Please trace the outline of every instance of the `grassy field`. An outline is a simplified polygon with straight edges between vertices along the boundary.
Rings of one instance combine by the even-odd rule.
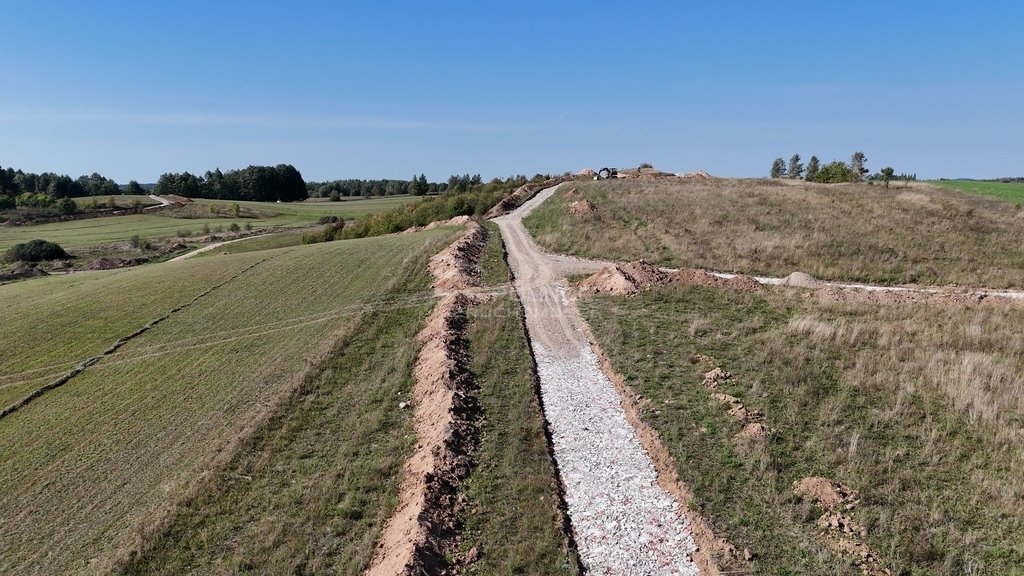
[[[299,227],[315,224],[320,217],[333,215],[351,219],[369,213],[376,213],[413,200],[405,196],[343,202],[264,203],[254,202],[239,202],[240,208],[259,213],[259,217],[245,218],[224,217],[230,214],[232,202],[205,200],[197,200],[196,204],[214,206],[220,217],[176,218],[158,214],[138,214],[104,217],[28,226],[0,227],[0,252],[14,244],[38,238],[53,241],[68,249],[127,240],[134,236],[146,238],[173,237],[184,234],[193,234],[216,229],[227,230],[233,223],[243,228],[247,225],[257,229],[276,227]]]
[[[580,574],[574,552],[568,549],[561,527],[562,515],[558,509],[557,482],[548,453],[542,415],[537,398],[532,362],[517,299],[504,295],[470,309],[468,334],[473,370],[479,390],[479,400],[483,414],[480,445],[475,457],[476,466],[463,487],[467,503],[461,542],[463,553],[476,548],[480,560],[464,568],[465,574]],[[510,279],[496,226],[488,224],[490,236],[483,264],[485,284],[491,286],[508,283]]]
[[[73,199],[78,206],[82,208],[90,204],[94,201],[101,207],[106,207],[112,198],[116,206],[125,208],[132,207],[137,204],[144,207],[156,205],[160,203],[146,195],[103,195],[101,196],[95,196],[77,197]]]
[[[642,418],[660,432],[664,443],[679,463],[679,475],[695,496],[695,507],[721,537],[755,552],[754,571],[775,574],[858,574],[847,559],[836,557],[824,544],[814,523],[822,511],[792,496],[792,482],[806,476],[823,475],[857,490],[862,500],[849,515],[868,530],[866,541],[892,574],[1023,574],[1024,558],[1024,371],[1024,309],[1017,306],[876,305],[825,303],[780,289],[758,294],[702,288],[665,287],[630,298],[599,297],[581,300],[581,309],[613,363],[637,393],[648,399]],[[737,438],[742,427],[702,384],[703,373],[717,365],[734,375],[720,389],[740,399],[748,410],[763,410],[766,425],[777,431],[764,441]]]
[[[1024,203],[1024,183],[1009,183],[968,180],[935,180],[927,183],[948,189],[961,191],[979,195],[988,196],[1016,203]]]
[[[349,571],[370,555],[377,531],[393,505],[398,470],[411,441],[405,414],[395,410],[398,394],[407,394],[415,346],[410,339],[432,302],[424,269],[427,258],[452,239],[450,229],[428,233],[288,248],[119,271],[46,278],[0,287],[5,319],[2,343],[5,381],[41,378],[88,356],[148,321],[167,315],[166,319],[67,383],[0,420],[0,573],[102,572],[152,543],[182,542],[166,556],[197,573],[296,569]],[[202,498],[212,498],[212,521],[189,514]],[[195,520],[205,528],[177,541],[175,529]],[[222,286],[193,301],[196,296],[226,280]],[[9,330],[8,318],[18,320],[17,330]]]
[[[555,252],[623,260],[644,258],[662,265],[783,276],[799,270],[820,278],[883,283],[952,284],[1001,288],[1024,286],[1020,273],[1024,266],[1024,212],[999,200],[935,188],[915,188],[885,191],[881,186],[789,184],[760,180],[722,180],[706,181],[623,181],[579,182],[564,186],[524,222],[540,245]],[[585,198],[596,204],[596,213],[581,217],[566,215],[567,202]],[[579,194],[571,198],[566,195],[575,186]]]
[[[196,257],[211,257],[228,254],[237,254],[278,248],[282,248],[301,245],[303,234],[309,234],[309,230],[302,229],[298,230],[281,232],[250,238],[227,244],[216,249],[201,253]]]

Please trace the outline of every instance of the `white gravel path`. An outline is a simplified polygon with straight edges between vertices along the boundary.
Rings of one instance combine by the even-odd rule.
[[[691,558],[695,545],[686,520],[677,501],[658,485],[654,466],[628,421],[616,389],[602,371],[583,331],[583,321],[557,281],[568,272],[595,271],[606,264],[548,255],[539,250],[521,225],[522,216],[553,193],[549,188],[508,216],[494,219],[501,229],[515,277],[515,287],[525,309],[527,327],[537,364],[545,416],[552,434],[554,454],[564,487],[569,516],[581,558],[589,574],[610,575],[694,575],[699,573]]]
[[[596,357],[589,347],[582,347],[573,356],[553,355],[537,343],[534,348],[542,390],[545,413],[552,433],[554,450],[564,486],[568,510],[580,555],[589,573],[605,575],[695,575],[699,572],[690,557],[696,546],[674,498],[658,486],[656,472],[627,420],[616,391],[601,371]]]

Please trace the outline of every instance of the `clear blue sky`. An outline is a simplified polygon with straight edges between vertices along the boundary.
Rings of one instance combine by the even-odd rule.
[[[479,173],[486,177],[651,163],[670,171],[707,170],[717,175],[765,176],[775,156],[848,160],[854,150],[864,150],[872,172],[886,165],[924,177],[1024,177],[1024,3],[1018,1],[704,2],[273,2],[49,2],[0,0],[0,166],[77,175],[96,171],[120,181],[154,182],[162,172],[237,168],[252,164],[293,163],[307,179],[408,177],[421,171],[434,180],[456,173]]]

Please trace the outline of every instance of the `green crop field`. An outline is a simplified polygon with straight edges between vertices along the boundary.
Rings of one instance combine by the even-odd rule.
[[[948,189],[957,190],[973,194],[993,197],[1016,203],[1024,203],[1024,182],[1007,183],[973,180],[935,180],[928,183],[933,185]]]
[[[295,554],[277,548],[292,563],[312,555],[309,566],[354,566],[368,554],[395,497],[397,475],[411,442],[407,414],[394,410],[398,397],[411,389],[411,361],[417,349],[411,337],[434,302],[425,268],[427,259],[453,238],[453,230],[303,246],[121,270],[53,277],[0,286],[2,386],[5,406],[155,319],[164,319],[68,381],[0,419],[0,574],[97,572],[128,565],[137,552],[148,551],[188,517],[189,506],[239,483],[244,491],[255,490],[257,474],[233,475],[229,463],[248,462],[263,447],[285,459],[268,469],[254,493],[251,549],[267,552],[268,572],[280,571],[268,545],[291,527]],[[200,572],[244,570],[244,566],[219,563],[239,550],[220,550]],[[266,512],[303,521],[265,526]],[[314,531],[323,548],[306,548]],[[240,511],[235,500],[227,500],[221,510]]]
[[[580,300],[580,307],[613,364],[645,402],[642,418],[657,430],[679,464],[679,476],[694,495],[694,507],[731,545],[754,552],[753,572],[771,574],[861,574],[848,560],[831,554],[815,522],[823,511],[793,497],[792,482],[806,476],[825,476],[855,489],[861,502],[848,514],[867,531],[866,542],[892,574],[963,574],[1019,574],[1024,562],[1024,459],[1021,423],[1024,413],[1024,337],[1019,328],[1024,321],[1024,307],[1005,305],[959,306],[837,303],[808,298],[806,293],[776,289],[754,294],[721,289],[664,287],[629,298],[597,297]],[[738,397],[747,410],[763,411],[765,425],[775,431],[764,441],[737,436],[743,427],[703,384],[704,374],[716,366],[733,375],[716,390]]]
[[[174,237],[181,234],[193,234],[206,230],[226,230],[234,223],[241,227],[248,225],[257,229],[276,227],[299,227],[314,224],[323,216],[338,216],[349,220],[365,214],[378,212],[413,201],[415,197],[401,196],[339,202],[272,203],[250,202],[239,202],[240,208],[251,210],[259,216],[248,218],[228,218],[233,201],[196,200],[196,204],[218,208],[217,217],[179,218],[149,213],[103,217],[27,226],[0,227],[0,252],[12,245],[34,239],[42,239],[55,242],[68,249],[128,240],[134,236],[146,238]]]

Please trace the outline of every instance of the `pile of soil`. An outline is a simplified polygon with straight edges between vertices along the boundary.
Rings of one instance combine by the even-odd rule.
[[[579,283],[580,294],[585,295],[603,293],[615,295],[632,295],[650,287],[669,284],[691,286],[721,287],[743,291],[755,292],[762,289],[761,285],[752,277],[740,275],[728,279],[722,278],[701,269],[681,269],[668,274],[644,260],[620,264],[602,270]]]
[[[575,176],[560,176],[543,181],[540,183],[528,183],[518,188],[512,193],[501,200],[500,202],[485,213],[484,217],[488,219],[499,217],[510,213],[535,195],[539,191],[567,181],[575,180]]]
[[[833,510],[841,506],[851,508],[857,502],[856,494],[852,489],[824,477],[806,477],[793,482],[793,493],[801,498],[812,501],[824,510]]]
[[[483,253],[487,238],[487,231],[476,222],[466,218],[467,232],[458,240],[430,259],[429,269],[434,277],[433,285],[436,290],[443,291],[462,290],[479,286],[481,281],[480,277],[479,260]]]
[[[577,173],[577,176],[581,177],[592,178],[596,176],[596,172],[592,169],[588,168],[584,168]]]
[[[50,275],[45,271],[36,267],[18,267],[6,272],[0,272],[0,283]]]
[[[615,265],[600,271],[582,281],[579,285],[580,294],[594,294],[603,293],[615,295],[632,295],[653,286],[666,284],[667,275],[655,266],[643,260]]]
[[[824,284],[811,276],[803,272],[795,271],[788,276],[783,280],[782,285],[787,286],[813,289],[822,287]]]
[[[579,217],[583,217],[592,214],[596,211],[596,205],[588,199],[576,201],[569,203],[566,207],[566,213],[572,216]]]
[[[123,259],[106,257],[102,257],[93,261],[86,265],[85,269],[90,270],[108,270],[136,266],[147,262],[147,259],[141,258]]]
[[[172,194],[163,195],[164,198],[176,204],[186,204],[191,203],[194,201],[190,198]]]

